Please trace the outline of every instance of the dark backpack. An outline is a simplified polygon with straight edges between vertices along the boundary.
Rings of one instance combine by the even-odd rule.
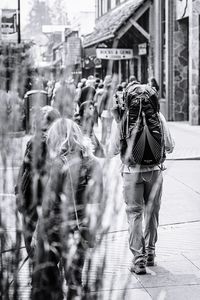
[[[124,96],[125,107],[126,109],[121,122],[121,159],[126,165],[133,166],[137,164],[143,166],[155,166],[161,164],[165,160],[164,139],[162,127],[162,124],[159,117],[159,111],[158,98],[155,90],[149,86],[133,82],[127,86]]]

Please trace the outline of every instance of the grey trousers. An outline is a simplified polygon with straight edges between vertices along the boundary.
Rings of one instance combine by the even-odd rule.
[[[134,264],[138,263],[141,261],[145,261],[146,255],[151,254],[155,254],[155,246],[157,239],[157,231],[159,219],[159,213],[161,201],[162,189],[163,182],[162,171],[158,170],[153,170],[155,171],[132,173],[122,173],[123,181],[123,189],[126,206],[126,210],[129,227],[129,246],[134,256]]]

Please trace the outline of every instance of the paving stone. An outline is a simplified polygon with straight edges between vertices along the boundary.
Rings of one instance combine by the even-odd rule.
[[[110,233],[104,236],[100,247],[95,251],[93,251],[93,263],[90,274],[90,281],[91,285],[95,282],[97,267],[101,265],[105,255],[105,268],[103,274],[103,285],[101,293],[103,299],[110,300],[130,300],[135,299],[147,300],[151,299],[162,300],[195,300],[200,299],[200,238],[200,219],[199,215],[200,209],[200,187],[199,183],[200,171],[200,162],[196,161],[189,161],[185,162],[179,161],[167,160],[166,164],[168,168],[164,173],[164,186],[160,218],[160,225],[158,233],[158,241],[156,247],[156,266],[148,269],[148,275],[136,276],[130,273],[129,269],[132,259],[132,255],[128,247],[128,226],[126,218],[122,189],[122,182],[119,169],[120,161],[118,156],[110,163],[109,176],[105,179],[110,192],[105,215],[103,222],[103,226],[109,228]],[[193,158],[200,153],[199,127],[192,127],[188,129],[188,124],[182,125],[174,123],[169,125],[175,137],[177,149],[175,153],[177,158]],[[8,246],[15,240],[15,216],[14,195],[0,195],[0,199],[2,206],[2,217],[6,224],[7,232],[9,237]],[[30,283],[28,263],[19,271],[21,298],[28,300],[30,289]],[[6,190],[8,193],[12,193],[12,187],[19,163],[15,163],[13,171],[8,169]],[[23,137],[23,149],[25,149],[25,144],[30,137]],[[23,251],[22,260],[27,254]],[[1,175],[3,178],[3,170],[0,168]]]
[[[150,295],[152,300],[198,300],[200,297],[199,298],[200,292],[200,285],[192,285],[188,286],[182,285],[184,286],[179,286],[171,287],[167,286],[166,288],[165,286],[158,288],[148,288],[147,290]]]
[[[148,292],[144,289],[142,288],[140,289],[133,289],[119,290],[105,291],[103,292],[98,294],[98,299],[107,300],[145,300],[150,300],[152,299]]]

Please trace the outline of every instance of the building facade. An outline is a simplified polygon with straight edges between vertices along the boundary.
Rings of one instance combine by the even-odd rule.
[[[100,57],[96,56],[96,48],[119,49],[130,49],[134,52],[132,58],[121,57],[121,59],[108,59],[102,59],[101,64],[101,70],[99,70],[99,60],[98,63],[98,72],[100,72],[103,78],[108,72],[118,74],[119,78],[119,81],[124,81],[131,75],[135,74],[140,81],[144,82],[148,79],[147,75],[148,63],[147,59],[148,53],[148,46],[150,37],[149,32],[149,9],[151,5],[151,1],[135,0],[136,1],[118,0],[102,0],[104,1],[96,0],[96,20],[95,29],[93,33],[85,37],[83,43],[87,60],[92,59],[95,63],[95,58],[102,58]],[[93,68],[96,68],[95,64],[93,64]]]
[[[199,48],[200,12],[200,0],[177,0],[173,1],[165,0],[96,0],[96,17],[95,30],[90,34],[85,36],[83,44],[86,58],[91,58],[94,60],[98,57],[99,49],[108,49],[103,53],[109,53],[109,49],[117,49],[132,50],[133,56],[128,58],[124,57],[114,58],[108,55],[101,60],[101,68],[97,70],[103,77],[108,73],[117,74],[119,81],[127,81],[130,75],[134,74],[141,82],[147,82],[149,77],[156,77],[160,87],[161,109],[169,121],[188,121],[192,125],[200,125],[200,117],[199,83],[200,79],[199,68],[200,56]],[[91,71],[95,72],[95,65]]]

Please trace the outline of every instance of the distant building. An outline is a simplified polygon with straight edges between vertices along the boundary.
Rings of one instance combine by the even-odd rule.
[[[69,28],[69,26],[65,25],[43,25],[42,27],[42,31],[45,35],[50,36],[54,36],[57,41],[60,42],[64,42],[65,40],[65,32],[66,28]]]
[[[98,72],[103,77],[108,73],[114,73],[118,75],[119,81],[127,81],[130,75],[135,75],[142,82],[147,82],[148,78],[154,76],[157,80],[160,87],[161,109],[169,121],[188,121],[193,125],[200,125],[200,101],[199,94],[200,72],[200,48],[199,43],[200,27],[199,23],[200,7],[200,0],[173,0],[175,1],[164,0],[96,0],[96,8],[95,13],[96,19],[94,31],[84,37],[83,44],[85,56],[84,59],[87,73],[95,73],[97,70],[95,62],[97,62]]]
[[[77,30],[79,33],[79,35],[80,37],[90,33],[94,30],[95,22],[95,11],[82,11],[80,12],[74,16],[71,22],[71,27],[73,30]]]

